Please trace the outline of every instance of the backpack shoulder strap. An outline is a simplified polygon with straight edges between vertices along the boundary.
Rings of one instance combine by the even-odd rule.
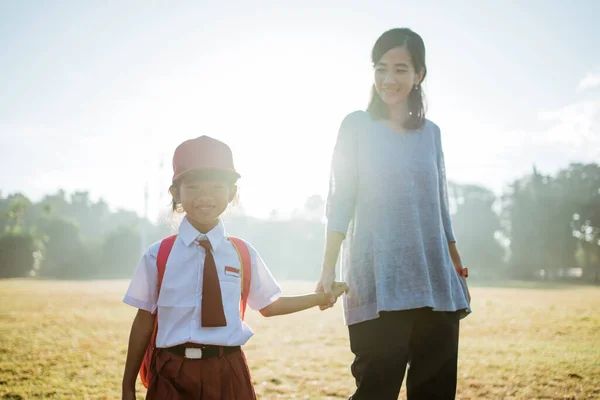
[[[166,267],[167,261],[175,241],[177,235],[172,235],[162,240],[159,249],[157,256],[158,284],[158,292],[159,294]]]
[[[241,283],[242,287],[241,290],[240,313],[241,319],[244,319],[248,296],[249,296],[251,280],[251,258],[248,246],[244,240],[234,237],[228,237],[228,238],[236,250],[241,263]]]
[[[158,328],[158,313],[155,313],[154,318],[154,328],[139,371],[140,379],[147,389],[154,374],[154,352],[156,345],[156,339]],[[157,257],[157,270],[158,274],[157,285],[157,294],[159,294],[162,283],[167,262],[168,259],[177,235],[173,235],[166,238],[161,241]]]

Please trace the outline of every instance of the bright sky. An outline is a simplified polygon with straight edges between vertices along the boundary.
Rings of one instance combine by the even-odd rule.
[[[326,195],[329,163],[339,124],[347,113],[366,107],[372,76],[369,54],[376,38],[390,27],[408,26],[425,38],[429,74],[424,87],[430,103],[428,117],[441,126],[449,178],[458,182],[483,184],[500,193],[508,182],[530,171],[534,162],[542,172],[551,173],[573,161],[600,161],[600,2],[592,0],[560,1],[335,1],[124,2],[114,1],[0,1],[0,188],[5,195],[19,190],[35,200],[58,189],[89,190],[94,198],[103,197],[111,206],[143,211],[144,184],[150,187],[150,219],[168,202],[172,151],[183,140],[205,134],[220,138],[232,146],[237,168],[242,173],[241,200],[246,213],[265,217],[273,208],[286,212],[301,206],[310,194]]]

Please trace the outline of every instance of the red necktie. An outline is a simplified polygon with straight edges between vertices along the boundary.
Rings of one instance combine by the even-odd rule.
[[[201,327],[222,327],[227,325],[222,302],[222,296],[215,261],[213,255],[210,250],[212,246],[208,240],[202,240],[197,242],[204,248],[206,253],[204,265],[202,288],[201,313]]]

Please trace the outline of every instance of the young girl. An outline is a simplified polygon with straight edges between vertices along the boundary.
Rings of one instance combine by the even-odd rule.
[[[227,236],[220,217],[236,196],[236,183],[240,175],[235,171],[231,150],[226,144],[206,136],[182,142],[176,150],[173,159],[174,176],[170,190],[173,200],[173,210],[186,213],[176,236],[153,244],[143,256],[123,301],[139,309],[132,325],[122,387],[124,400],[134,400],[138,371],[143,372],[142,379],[148,388],[146,400],[182,399],[225,400],[230,399],[243,400],[256,398],[242,347],[253,334],[242,318],[246,302],[252,309],[259,310],[264,317],[282,315],[333,303],[347,288],[344,283],[335,283],[331,294],[316,293],[293,297],[283,296],[280,288],[257,252],[247,243]],[[146,364],[145,355],[150,344],[150,361]],[[143,359],[145,367],[140,371]]]
[[[343,271],[351,291],[344,299],[345,320],[348,326],[351,350],[355,355],[351,370],[357,385],[353,400],[371,399],[386,400],[397,399],[408,363],[407,394],[409,400],[454,399],[456,390],[459,322],[469,311],[470,298],[466,283],[467,270],[462,267],[451,224],[448,202],[443,151],[439,126],[426,119],[422,85],[426,75],[425,48],[422,38],[409,28],[387,30],[376,42],[372,51],[374,81],[370,103],[366,111],[356,111],[347,116],[342,123],[333,155],[330,191],[327,210],[327,242],[319,290],[331,291],[335,276],[335,264],[343,241]]]

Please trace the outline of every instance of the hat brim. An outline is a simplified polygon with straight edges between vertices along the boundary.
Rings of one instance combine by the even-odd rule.
[[[236,180],[241,178],[241,175],[236,171],[232,169],[201,168],[194,168],[179,173],[173,177],[172,181],[175,182],[184,178],[187,176],[196,175],[201,178],[209,179],[212,178],[216,179],[223,178],[232,178]]]

